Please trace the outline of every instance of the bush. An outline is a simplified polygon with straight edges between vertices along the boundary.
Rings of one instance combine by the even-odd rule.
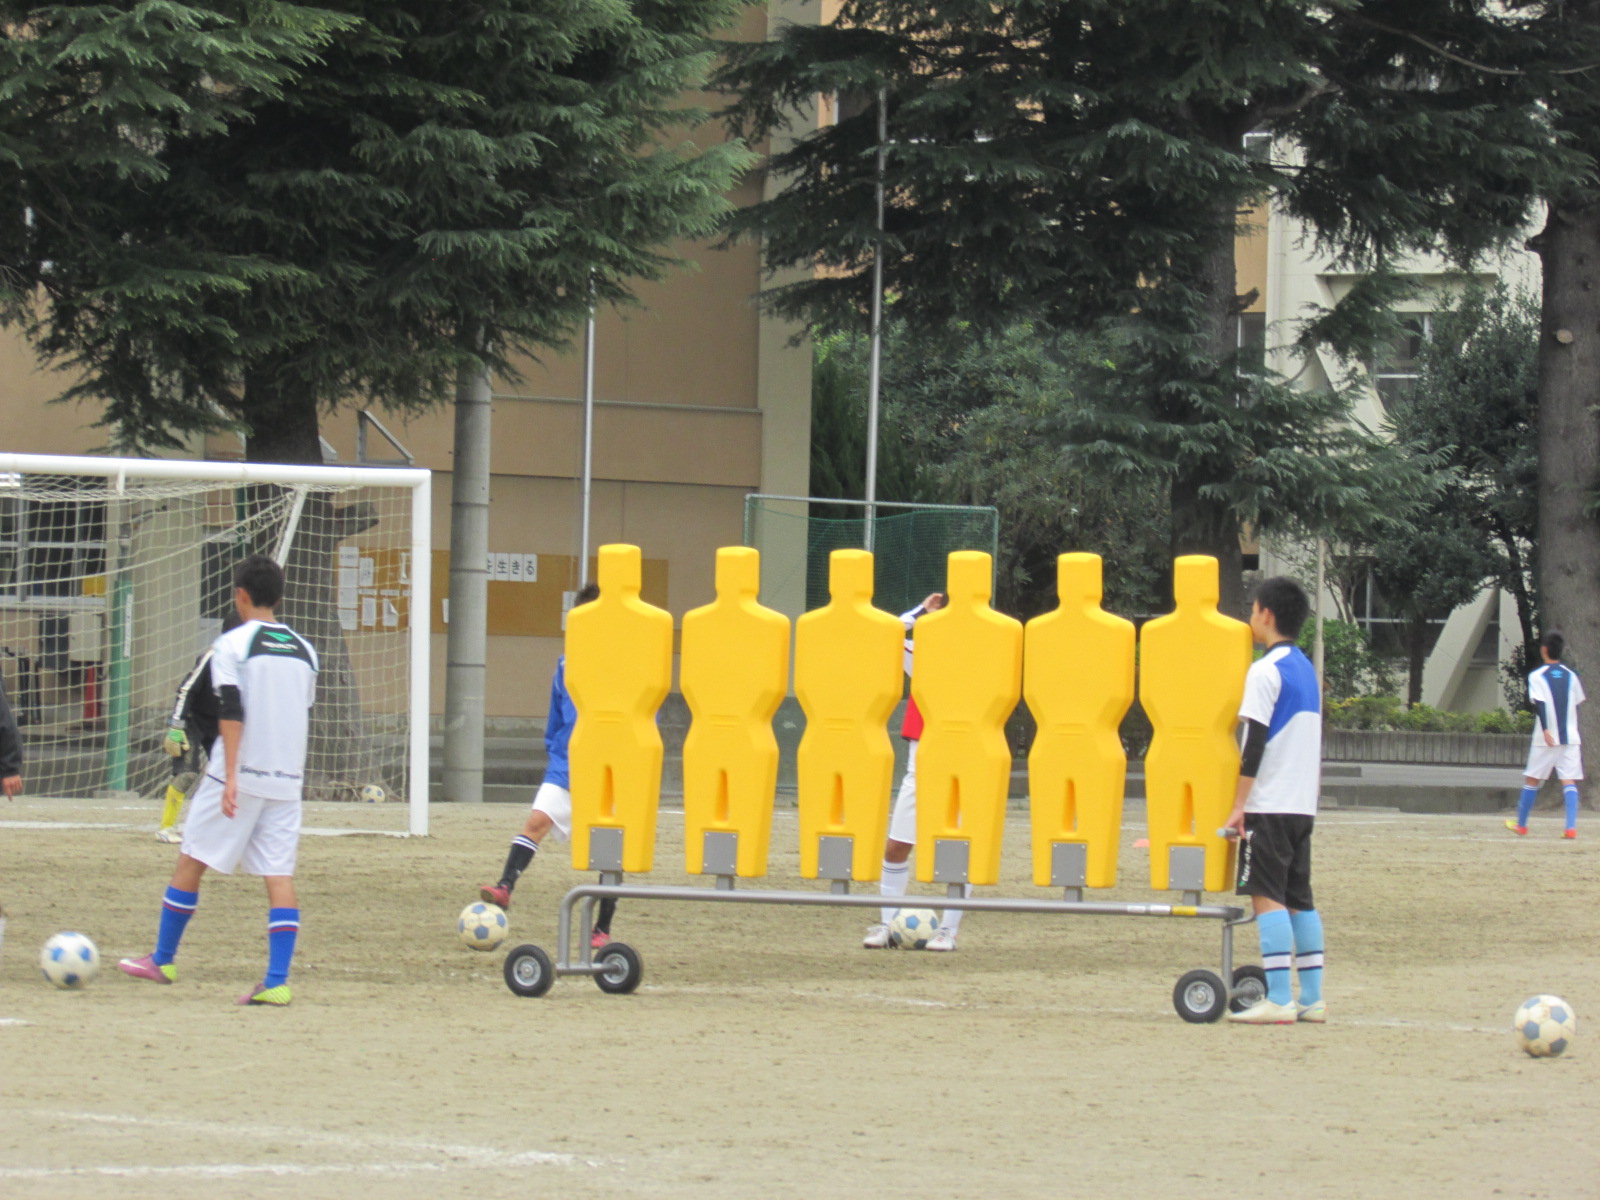
[[[1529,735],[1532,731],[1532,715],[1527,713],[1509,713],[1499,710],[1477,713],[1461,713],[1439,710],[1420,703],[1407,710],[1395,696],[1359,696],[1332,700],[1327,704],[1325,718],[1328,726],[1336,729],[1515,734]]]

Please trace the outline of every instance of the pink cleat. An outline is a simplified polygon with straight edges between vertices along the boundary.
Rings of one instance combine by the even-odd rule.
[[[152,954],[137,959],[129,958],[121,959],[118,963],[119,970],[132,977],[141,978],[164,984],[170,984],[175,981],[177,973],[175,963],[155,964]]]
[[[510,905],[511,891],[509,887],[498,885],[482,885],[479,890],[480,898],[483,902],[493,904],[504,910],[508,910]]]
[[[611,934],[596,930],[592,934],[590,941],[590,945],[592,949],[599,949],[604,947],[610,943],[611,939]]]

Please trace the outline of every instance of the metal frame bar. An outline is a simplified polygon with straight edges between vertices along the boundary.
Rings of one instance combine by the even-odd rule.
[[[734,877],[718,875],[712,887],[636,885],[605,882],[579,885],[568,891],[560,906],[557,956],[553,968],[555,975],[599,975],[589,943],[595,902],[603,898],[782,905],[882,908],[886,899],[882,895],[765,890],[738,891],[733,885]],[[1221,928],[1221,978],[1231,994],[1233,967],[1233,933],[1236,926],[1251,923],[1255,915],[1235,905],[1146,903],[1140,904],[1104,901],[968,898],[960,895],[960,885],[951,885],[955,893],[947,898],[925,897],[931,905],[962,910],[1043,914],[1118,916],[1175,917],[1220,920]],[[581,902],[578,962],[571,962],[573,909]],[[603,877],[620,877],[620,873],[604,872]]]

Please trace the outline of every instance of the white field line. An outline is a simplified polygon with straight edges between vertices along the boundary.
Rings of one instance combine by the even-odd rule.
[[[0,829],[41,830],[128,830],[153,834],[157,826],[151,822],[123,823],[0,820]],[[407,838],[408,834],[403,831],[345,828],[302,827],[301,832],[302,836],[367,836]]]
[[[357,1153],[379,1151],[429,1155],[426,1161],[319,1163],[207,1163],[160,1166],[143,1164],[58,1167],[0,1167],[0,1180],[90,1176],[137,1178],[171,1176],[199,1177],[282,1176],[314,1176],[328,1174],[394,1174],[443,1172],[460,1169],[509,1169],[533,1166],[600,1166],[597,1162],[568,1154],[540,1151],[509,1152],[482,1146],[387,1137],[364,1138],[311,1129],[115,1114],[34,1110],[29,1115],[47,1120],[125,1126],[228,1139],[246,1138],[281,1144],[322,1145]]]

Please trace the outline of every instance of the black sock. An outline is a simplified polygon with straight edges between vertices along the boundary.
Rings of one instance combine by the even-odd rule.
[[[538,850],[538,844],[522,835],[518,835],[511,844],[499,885],[510,889],[514,888],[520,876],[532,862]]]
[[[598,932],[609,934],[613,917],[618,903],[614,897],[605,897],[600,900],[599,909],[599,915],[594,928]]]

